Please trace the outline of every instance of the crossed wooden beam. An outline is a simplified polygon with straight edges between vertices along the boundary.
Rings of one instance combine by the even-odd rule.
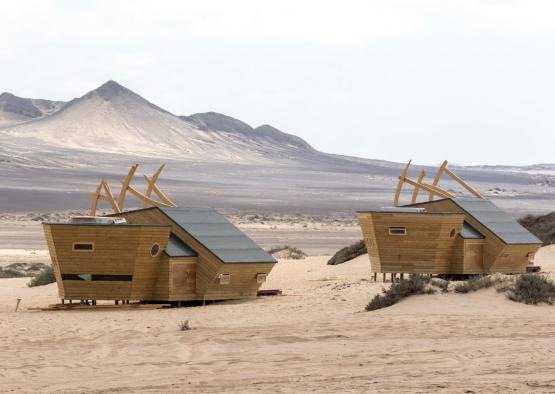
[[[107,181],[103,178],[95,191],[86,193],[88,195],[92,197],[90,215],[95,217],[99,200],[108,201],[115,213],[121,213],[124,208],[126,193],[128,192],[143,202],[145,208],[150,205],[168,207],[176,207],[176,205],[169,199],[165,193],[160,190],[156,184],[160,174],[166,164],[161,165],[151,178],[146,174],[144,177],[148,184],[147,190],[144,194],[133,188],[130,184],[133,177],[139,165],[134,163],[131,167],[123,183],[117,201],[114,196]],[[158,196],[159,200],[152,199],[152,191]]]
[[[402,188],[405,183],[414,187],[411,200],[412,204],[416,203],[420,189],[429,193],[428,201],[432,201],[436,196],[444,198],[453,198],[452,194],[438,186],[439,183],[443,174],[446,174],[458,183],[475,197],[482,198],[481,194],[469,185],[447,167],[448,163],[446,159],[439,168],[431,185],[430,183],[424,183],[425,171],[421,170],[416,182],[407,177],[411,161],[409,161],[400,175],[395,194],[393,206],[397,207],[399,203],[399,199]]]

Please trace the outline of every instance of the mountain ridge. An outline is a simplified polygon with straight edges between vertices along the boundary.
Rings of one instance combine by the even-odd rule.
[[[23,98],[8,92],[4,92],[0,94],[0,126],[8,126],[48,116],[60,110],[66,103],[62,101],[57,101],[41,99]]]
[[[296,136],[286,133],[267,125],[254,128],[235,118],[214,112],[199,113],[188,116],[178,116],[152,103],[138,94],[114,81],[110,80],[80,97],[69,101],[55,111],[45,115],[32,107],[30,101],[19,101],[19,113],[30,113],[21,123],[4,128],[6,134],[16,139],[21,138],[31,139],[41,145],[61,148],[131,154],[142,156],[162,156],[169,157],[180,156],[195,160],[232,160],[245,162],[296,156],[301,151],[317,153],[307,142]],[[8,106],[8,111],[16,106]]]

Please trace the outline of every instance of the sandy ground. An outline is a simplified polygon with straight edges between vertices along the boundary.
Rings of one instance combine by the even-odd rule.
[[[27,311],[28,307],[45,305],[56,301],[56,285],[26,288],[27,279],[1,279],[0,287],[0,391],[22,393],[147,393],[170,392],[206,393],[223,392],[241,393],[340,392],[448,392],[460,393],[555,392],[555,306],[529,306],[512,302],[491,289],[465,295],[441,294],[414,296],[392,307],[373,312],[364,312],[363,308],[372,296],[381,290],[383,283],[371,283],[367,255],[352,261],[338,266],[325,266],[326,257],[312,257],[299,261],[279,261],[264,287],[283,289],[285,295],[248,301],[217,303],[205,306],[145,311],[70,311],[45,312]],[[555,272],[555,250],[553,246],[541,250],[537,260],[545,270]],[[178,331],[178,322],[189,319],[192,331]],[[22,299],[20,312],[13,313],[16,298]]]

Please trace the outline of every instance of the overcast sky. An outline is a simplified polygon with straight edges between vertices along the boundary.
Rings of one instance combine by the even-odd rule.
[[[1,1],[0,6],[0,89],[25,97],[67,100],[84,94],[111,78],[176,115],[215,111],[230,115],[255,126],[266,123],[304,138],[316,148],[327,152],[404,162],[410,159],[419,164],[437,164],[444,159],[463,164],[520,164],[555,163],[555,1],[445,1],[368,1],[272,1],[136,1]]]

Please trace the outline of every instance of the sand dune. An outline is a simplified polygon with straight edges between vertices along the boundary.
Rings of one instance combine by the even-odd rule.
[[[0,391],[33,392],[89,393],[226,392],[408,392],[554,392],[555,388],[553,370],[555,335],[555,314],[552,306],[528,306],[512,302],[491,290],[466,295],[440,294],[412,297],[390,308],[374,312],[363,312],[364,305],[382,288],[383,283],[370,283],[368,256],[363,256],[340,266],[325,266],[326,257],[313,257],[299,261],[279,261],[264,287],[283,289],[285,295],[248,301],[215,303],[208,306],[148,311],[56,312],[30,312],[26,307],[44,305],[56,301],[55,285],[29,289],[24,285],[29,279],[6,279],[0,281],[0,331],[2,362],[0,366]],[[555,247],[542,249],[537,263],[554,269]],[[189,319],[192,331],[178,331],[178,321]],[[21,311],[13,314],[14,298],[22,298]]]

